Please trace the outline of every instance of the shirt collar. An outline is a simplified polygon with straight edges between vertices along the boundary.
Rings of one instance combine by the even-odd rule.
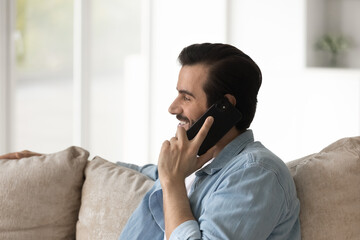
[[[254,139],[252,130],[246,130],[246,131],[238,136],[227,145],[225,147],[213,161],[208,165],[203,168],[197,172],[196,171],[196,176],[200,176],[205,174],[210,175],[212,175],[220,170],[232,159],[242,151],[245,147],[245,146],[251,142],[254,142]]]

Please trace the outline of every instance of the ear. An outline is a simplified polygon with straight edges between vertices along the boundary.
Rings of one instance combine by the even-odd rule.
[[[236,105],[236,99],[233,95],[229,94],[225,94],[224,96],[228,99],[230,103],[234,106]]]

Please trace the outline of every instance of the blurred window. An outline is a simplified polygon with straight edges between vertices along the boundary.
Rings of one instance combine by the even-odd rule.
[[[15,55],[16,53],[14,104],[11,151],[26,149],[42,152],[52,152],[60,150],[74,144],[74,133],[79,130],[74,128],[74,102],[79,101],[78,97],[74,92],[73,64],[74,48],[74,0],[17,0],[15,10],[16,14],[15,27]],[[84,40],[89,47],[90,64],[88,81],[90,101],[85,103],[90,111],[88,131],[88,150],[92,153],[103,156],[113,161],[120,160],[126,152],[121,149],[132,149],[125,145],[132,141],[125,141],[123,124],[127,121],[124,117],[125,104],[126,100],[124,96],[129,93],[126,89],[133,88],[135,82],[131,82],[145,66],[144,58],[141,54],[142,20],[142,0],[93,0],[86,2],[90,8],[83,9],[90,17],[90,21],[86,23],[89,27],[90,37]],[[141,79],[135,85],[148,88],[141,83],[147,80]],[[143,154],[147,154],[145,146]],[[147,138],[143,139],[146,146]],[[138,101],[144,102],[140,97]],[[144,100],[146,95],[142,94]]]
[[[72,103],[73,43],[73,0],[52,0],[48,1],[32,0],[16,0],[15,44],[16,60],[15,72],[14,121],[13,125],[12,150],[29,149],[40,151],[56,151],[71,144],[72,138]]]

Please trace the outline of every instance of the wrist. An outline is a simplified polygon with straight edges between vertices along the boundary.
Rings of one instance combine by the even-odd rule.
[[[173,188],[180,189],[185,188],[186,190],[185,183],[185,178],[178,177],[176,178],[162,178],[160,175],[160,183],[162,187],[163,190],[170,189],[175,189]]]

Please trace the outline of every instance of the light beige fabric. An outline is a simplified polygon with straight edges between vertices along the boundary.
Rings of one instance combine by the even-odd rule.
[[[302,240],[337,240],[360,239],[360,137],[342,139],[332,144],[324,149],[320,152],[289,163],[288,166],[293,175],[301,205],[301,210],[300,215],[302,235]]]
[[[152,186],[154,182],[145,176],[135,171],[115,164],[107,161],[99,157],[95,157],[87,166],[85,172],[85,180],[82,193],[82,201],[79,216],[79,220],[77,224],[77,232],[76,237],[78,240],[87,239],[117,239],[128,219],[140,202],[145,194]]]
[[[78,147],[71,147],[63,151],[57,153],[17,160],[0,160],[0,239],[32,239],[36,240],[43,239],[75,239],[75,228],[80,206],[81,192],[84,177],[83,173],[88,157],[88,152]]]

